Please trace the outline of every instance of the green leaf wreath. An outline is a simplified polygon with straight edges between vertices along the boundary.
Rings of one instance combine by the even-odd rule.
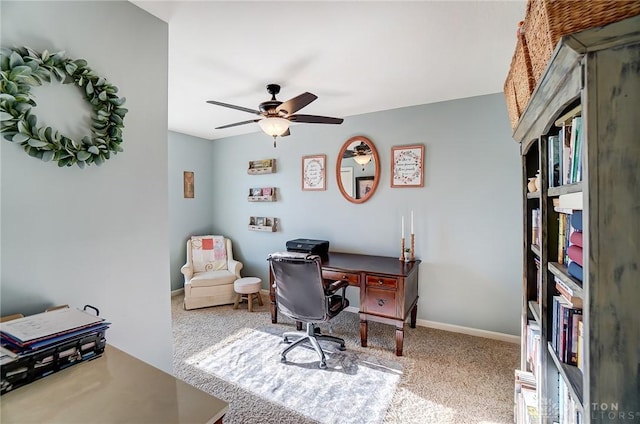
[[[81,168],[92,163],[100,165],[113,154],[123,151],[121,145],[122,141],[123,119],[128,110],[122,107],[126,100],[116,96],[118,89],[102,77],[97,76],[87,65],[86,61],[81,59],[73,60],[66,57],[64,52],[50,53],[46,50],[39,53],[27,47],[0,49],[0,132],[6,140],[19,143],[30,156],[46,161],[56,161],[60,167],[76,164]],[[37,106],[30,88],[51,81],[52,76],[63,84],[75,83],[82,89],[85,99],[91,104],[93,111],[90,135],[86,135],[80,140],[74,140],[47,126],[38,126],[37,117],[32,112],[32,107]]]

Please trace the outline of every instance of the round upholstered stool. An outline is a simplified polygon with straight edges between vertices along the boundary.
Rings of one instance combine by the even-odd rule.
[[[256,277],[246,277],[235,280],[234,285],[234,289],[236,293],[236,299],[234,305],[234,309],[237,309],[240,302],[246,299],[248,303],[248,311],[253,312],[253,298],[256,297],[259,305],[262,306],[263,304],[260,294],[261,286],[261,279]]]

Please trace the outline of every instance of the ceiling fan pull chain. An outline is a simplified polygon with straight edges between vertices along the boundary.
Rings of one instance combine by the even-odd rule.
[[[277,136],[274,136],[273,138],[274,140],[273,147],[276,148],[276,140]]]

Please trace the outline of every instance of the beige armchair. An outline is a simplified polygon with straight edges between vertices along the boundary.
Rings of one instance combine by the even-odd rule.
[[[243,267],[242,263],[233,259],[232,242],[222,236],[207,235],[209,236],[192,236],[187,242],[187,263],[180,269],[185,278],[184,291],[184,306],[186,310],[234,303],[236,296],[234,289],[235,280],[241,278],[240,272]]]

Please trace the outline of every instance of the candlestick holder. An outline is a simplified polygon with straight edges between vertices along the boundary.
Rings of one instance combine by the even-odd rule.
[[[415,236],[412,232],[411,237],[411,242],[410,240],[411,246],[411,261],[415,261]]]
[[[401,239],[401,253],[399,259],[399,260],[404,261],[404,255],[405,243],[405,239],[403,236]]]

